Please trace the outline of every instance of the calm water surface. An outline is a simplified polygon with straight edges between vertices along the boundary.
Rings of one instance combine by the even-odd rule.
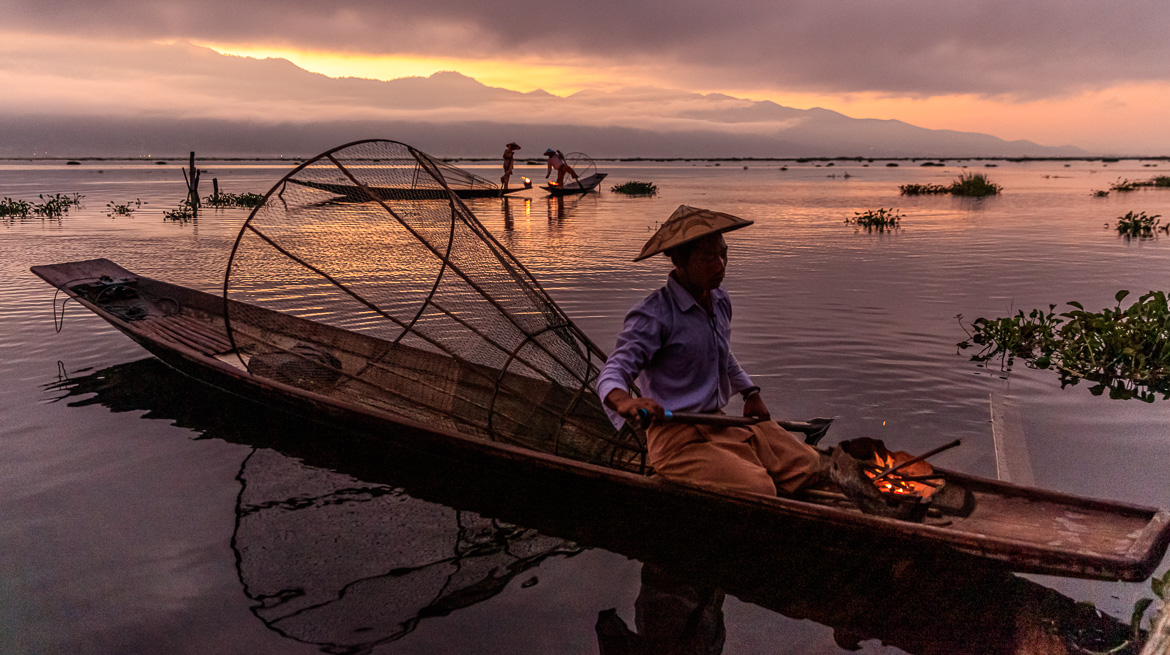
[[[1105,632],[1112,617],[1124,619],[1149,586],[947,570],[875,570],[871,563],[825,560],[813,546],[784,571],[761,569],[740,558],[733,567],[691,562],[649,562],[634,545],[597,538],[599,525],[578,525],[515,499],[486,499],[404,455],[326,437],[174,374],[98,318],[70,303],[60,334],[53,329],[53,290],[27,271],[33,265],[105,256],[140,274],[215,292],[245,210],[206,211],[193,222],[174,223],[161,218],[184,194],[179,164],[87,162],[80,166],[0,161],[0,196],[35,200],[40,193],[83,193],[83,206],[60,219],[0,220],[0,357],[4,383],[0,388],[0,652],[501,652],[597,653],[597,613],[607,609],[645,635],[682,626],[654,610],[656,598],[690,598],[703,617],[685,638],[716,643],[721,623],[727,653],[820,652],[958,652],[984,640],[1002,651],[1062,634]],[[1160,172],[1139,162],[958,163],[941,169],[879,163],[731,165],[603,164],[612,181],[650,180],[662,189],[656,198],[628,198],[605,191],[559,202],[536,192],[469,203],[479,217],[602,347],[609,350],[626,309],[665,279],[667,260],[629,263],[653,229],[683,202],[755,219],[756,225],[728,236],[732,260],[726,285],[735,302],[734,347],[776,416],[839,416],[825,442],[870,435],[906,451],[921,451],[960,436],[964,445],[937,458],[938,464],[991,478],[997,475],[988,413],[991,393],[1007,398],[1017,407],[1037,485],[1073,493],[1170,508],[1163,464],[1170,453],[1170,405],[1093,397],[1084,385],[1062,389],[1052,372],[977,367],[954,348],[965,335],[956,317],[996,316],[1076,299],[1092,310],[1111,305],[1115,292],[1168,288],[1170,238],[1128,242],[1107,226],[1129,210],[1170,216],[1170,190],[1090,197],[1120,177],[1143,180]],[[276,163],[205,162],[204,185],[215,176],[224,191],[263,192],[292,167]],[[898,184],[952,181],[966,164],[1006,189],[996,198],[899,197]],[[902,229],[867,234],[843,223],[852,213],[882,207],[902,210]],[[901,598],[930,597],[930,612],[874,603],[873,586]],[[107,216],[106,203],[146,202],[130,216]],[[1085,617],[1074,602],[1092,602],[1107,618]]]

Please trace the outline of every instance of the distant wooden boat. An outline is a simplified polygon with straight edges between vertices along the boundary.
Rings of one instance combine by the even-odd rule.
[[[562,196],[588,193],[593,190],[607,177],[607,173],[597,173],[584,177],[578,180],[568,181],[562,185],[556,185],[554,182],[540,187],[555,196]]]
[[[328,192],[349,201],[362,202],[373,199],[382,200],[445,200],[449,197],[446,189],[432,188],[360,186],[352,184],[331,183],[293,179],[288,179],[289,183]],[[531,188],[531,183],[527,186],[514,187],[504,190],[497,185],[487,184],[483,186],[453,187],[449,190],[457,196],[466,199],[477,198],[498,197]]]
[[[522,177],[523,184],[505,190],[498,184],[478,175],[415,149],[389,151],[365,144],[379,144],[380,140],[371,140],[347,145],[335,150],[349,152],[360,159],[333,162],[350,167],[343,170],[335,166],[308,166],[297,168],[297,175],[289,175],[279,184],[278,196],[283,196],[287,184],[323,191],[353,202],[382,201],[447,200],[451,191],[459,198],[497,197],[532,188],[531,180]],[[376,176],[365,176],[371,172],[377,172]]]
[[[775,544],[794,535],[831,549],[897,556],[980,560],[1008,570],[1109,580],[1144,580],[1157,568],[1170,541],[1170,515],[1164,510],[1080,497],[937,470],[947,482],[970,490],[976,502],[968,515],[929,516],[921,523],[864,514],[852,505],[830,497],[770,497],[679,484],[639,473],[628,458],[608,456],[616,444],[594,436],[610,430],[597,398],[527,374],[462,367],[440,354],[137,275],[104,258],[32,267],[32,271],[175,368],[202,381],[293,414],[398,442],[408,447],[515,471],[516,478],[543,480],[541,487],[556,495],[563,488],[604,488],[607,499],[653,509],[656,519],[720,527],[694,535],[695,540],[721,541],[725,531],[757,552],[786,556]],[[497,410],[504,388],[536,407],[567,402],[576,412],[551,421],[559,430],[546,431],[540,424],[504,424],[506,412],[496,413],[496,427],[484,432],[469,417]],[[545,433],[554,435],[552,442],[540,442]]]

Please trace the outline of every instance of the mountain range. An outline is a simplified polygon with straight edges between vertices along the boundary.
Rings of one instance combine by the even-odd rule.
[[[506,141],[527,144],[521,156],[535,157],[547,147],[588,152],[595,157],[698,158],[741,157],[1077,157],[1091,154],[1074,146],[1046,146],[1027,141],[1008,141],[986,134],[921,128],[901,121],[852,118],[823,108],[795,109],[772,102],[649,87],[633,87],[612,91],[582,91],[563,98],[543,91],[521,92],[489,86],[455,71],[386,81],[355,78],[332,78],[304,70],[286,60],[228,56],[190,44],[157,45],[151,57],[153,93],[134,96],[112,94],[102,103],[69,98],[65,90],[52,106],[0,108],[0,156],[179,156],[192,149],[206,156],[306,156],[363,137],[401,140],[440,157],[496,157]],[[122,75],[146,75],[145,63],[129,59],[117,63]],[[87,74],[83,66],[76,71],[79,78]]]

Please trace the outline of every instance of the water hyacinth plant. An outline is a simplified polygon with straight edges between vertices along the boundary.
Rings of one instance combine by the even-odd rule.
[[[33,205],[27,201],[23,200],[15,200],[5,196],[0,202],[0,217],[13,217],[20,218],[27,217],[32,210]]]
[[[1145,212],[1136,212],[1130,211],[1126,215],[1119,217],[1115,227],[1118,233],[1128,238],[1149,238],[1155,236],[1155,230],[1160,230],[1170,235],[1170,225],[1159,226],[1160,215],[1147,216]]]
[[[993,195],[997,195],[1003,188],[999,185],[991,182],[986,176],[981,173],[964,173],[951,186],[951,193],[958,196],[979,197]]]
[[[0,217],[17,218],[25,218],[29,216],[38,216],[46,218],[58,218],[64,215],[72,207],[80,205],[83,195],[76,193],[70,196],[58,193],[51,196],[39,195],[40,203],[35,203],[23,200],[16,200],[6,197],[0,202]]]
[[[1125,192],[1134,191],[1140,188],[1170,188],[1170,176],[1162,175],[1146,180],[1134,181],[1120,178],[1109,188],[1116,191]]]
[[[991,182],[983,173],[962,173],[959,178],[949,185],[929,184],[908,184],[900,186],[900,190],[903,195],[916,195],[949,194],[958,196],[977,197],[996,195],[1002,190],[1002,186]]]
[[[951,192],[951,187],[938,184],[906,184],[900,186],[901,195],[923,195],[946,194]]]
[[[629,195],[653,195],[657,193],[658,189],[656,185],[651,182],[629,181],[621,184],[612,186],[610,190],[615,193],[619,193]]]
[[[846,224],[851,224],[871,230],[876,229],[882,231],[898,227],[899,222],[904,216],[898,212],[893,208],[888,209],[880,208],[876,210],[868,210],[864,212],[855,212],[854,216],[845,220]]]
[[[124,203],[116,203],[113,201],[107,202],[107,215],[112,216],[118,215],[129,216],[136,210],[140,208],[143,203],[140,199],[134,199],[136,200]]]
[[[1062,387],[1076,384],[1082,379],[1097,383],[1088,390],[1096,396],[1108,391],[1113,399],[1138,399],[1153,403],[1157,394],[1170,399],[1170,309],[1164,292],[1149,291],[1126,309],[1120,304],[1130,293],[1124,289],[1115,295],[1116,307],[1090,313],[1078,302],[1066,303],[1073,309],[1057,316],[1051,304],[1047,312],[1037,309],[1026,315],[1021,309],[1015,316],[995,319],[978,318],[966,329],[969,339],[957,344],[962,350],[976,345],[983,347],[971,360],[981,362],[997,357],[1009,368],[1018,356],[1029,366],[1040,369],[1057,369]]]
[[[187,202],[183,201],[173,210],[164,210],[163,214],[164,220],[169,220],[177,222],[187,222],[196,217],[195,209]]]
[[[251,208],[259,205],[263,200],[264,196],[261,194],[245,192],[237,194],[222,192],[217,195],[209,196],[203,201],[209,206],[216,207],[236,207]]]
[[[34,204],[32,208],[33,214],[51,218],[61,217],[72,207],[81,205],[81,200],[84,196],[78,193],[68,196],[60,193],[47,197],[42,194],[37,195],[43,201],[39,204]]]

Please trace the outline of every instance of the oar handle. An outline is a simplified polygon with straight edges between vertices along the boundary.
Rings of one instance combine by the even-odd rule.
[[[759,423],[760,419],[752,417],[739,417],[720,414],[693,413],[687,412],[673,412],[669,410],[664,410],[664,420],[668,422],[675,422],[721,426],[749,426]],[[805,442],[814,446],[825,435],[834,418],[815,418],[808,421],[793,421],[777,420],[776,423],[785,430],[791,432],[799,432],[805,435]],[[651,419],[650,413],[645,409],[639,409],[640,425],[644,429],[649,426]]]
[[[746,426],[758,423],[759,419],[751,417],[739,417],[716,414],[681,412],[673,412],[669,410],[664,410],[663,421],[667,422],[721,426]],[[650,413],[645,409],[638,409],[643,429],[649,425],[651,418]]]

